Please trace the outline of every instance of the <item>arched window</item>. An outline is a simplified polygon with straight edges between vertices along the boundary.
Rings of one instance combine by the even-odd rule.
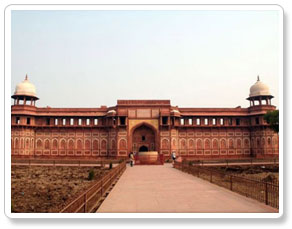
[[[96,139],[94,139],[93,142],[93,150],[98,150],[99,148],[99,141]]]
[[[263,137],[261,142],[261,146],[264,147],[265,147],[265,138]]]
[[[245,138],[244,143],[245,148],[249,148],[249,141],[250,140],[246,139]]]
[[[66,146],[66,142],[63,138],[60,142],[60,149],[65,150]],[[71,142],[71,143],[69,141],[69,147],[70,149],[70,144],[71,144],[72,144],[72,148],[71,149],[75,148],[74,147],[74,143],[72,139]]]
[[[74,148],[74,142],[71,138],[68,143],[68,148],[71,150],[75,149]]]
[[[202,149],[203,148],[202,145],[202,141],[203,140],[199,139],[197,141],[197,149]]]
[[[116,149],[116,142],[113,138],[111,142],[112,148],[112,149]]]
[[[172,146],[175,147],[176,145],[176,139],[173,139],[172,142]]]
[[[258,137],[256,140],[256,148],[259,148],[260,146],[260,139]]]
[[[252,148],[256,148],[256,143],[255,138],[251,138],[251,146]]]
[[[126,140],[125,139],[121,139],[119,142],[119,149],[124,150],[126,149]]]
[[[58,144],[57,139],[53,139],[52,146],[53,151],[54,150],[58,149]]]
[[[207,139],[205,141],[205,149],[210,149],[210,141],[211,140]]]
[[[237,139],[237,148],[241,148],[242,146],[242,144],[241,139]]]
[[[271,145],[271,140],[270,136],[267,140],[269,148]]]
[[[186,143],[185,139],[181,139],[180,142],[180,148],[182,149],[186,149]]]
[[[82,150],[83,148],[82,140],[78,139],[77,142],[77,148],[78,150]]]
[[[107,148],[107,141],[103,139],[101,142],[101,148],[102,150],[106,150]]]
[[[217,139],[213,139],[212,149],[213,148],[214,149],[218,149],[218,140]]]
[[[37,148],[36,146],[37,149],[42,149],[42,142],[39,138],[36,143]]]
[[[162,147],[163,149],[167,149],[169,147],[168,142],[168,140],[167,139],[163,139],[162,142]]]
[[[194,142],[193,138],[192,140],[191,138],[189,141],[189,149],[194,149],[194,144],[195,146]]]
[[[45,149],[50,149],[50,143],[48,139],[46,139],[45,142]]]
[[[273,145],[275,148],[278,144],[277,143],[277,138],[275,137],[271,138],[273,139]]]
[[[234,148],[234,144],[233,139],[229,139],[229,148],[233,149]]]
[[[25,139],[21,138],[20,143],[21,143],[21,147],[19,148],[23,149],[24,147],[24,140]]]
[[[19,147],[19,141],[17,137],[15,140],[15,148],[18,149]]]
[[[91,146],[90,142],[91,141],[87,139],[86,141],[85,139],[85,148],[86,150],[90,150],[91,147],[89,146]]]
[[[226,140],[225,139],[221,139],[221,149],[226,149]]]
[[[28,137],[26,140],[25,147],[26,149],[30,149],[30,139]]]

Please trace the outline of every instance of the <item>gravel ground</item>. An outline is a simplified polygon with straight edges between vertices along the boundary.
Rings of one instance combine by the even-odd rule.
[[[97,180],[109,170],[99,167],[74,167],[64,166],[60,167],[46,166],[12,166],[11,182],[12,208],[12,212],[23,213],[38,213],[57,212],[69,201],[88,188],[96,180]],[[88,180],[89,170],[94,170],[94,177],[92,180]]]
[[[237,166],[223,167],[219,167],[213,168],[223,172],[224,172],[230,175],[234,175],[256,180],[268,182],[278,182],[279,180],[279,167],[274,165],[270,165],[262,166],[257,165],[255,166]]]

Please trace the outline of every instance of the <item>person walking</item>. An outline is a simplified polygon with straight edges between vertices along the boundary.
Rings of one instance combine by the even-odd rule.
[[[129,155],[130,161],[130,166],[133,167],[134,163],[134,155],[132,151]]]
[[[176,155],[175,152],[172,152],[171,156],[173,161],[173,165],[176,159]]]

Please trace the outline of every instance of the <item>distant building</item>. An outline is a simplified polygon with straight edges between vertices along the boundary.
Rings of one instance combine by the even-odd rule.
[[[197,158],[234,158],[267,157],[279,156],[278,134],[272,131],[264,121],[263,116],[268,110],[276,110],[271,103],[272,96],[267,86],[259,80],[251,87],[249,96],[250,106],[246,108],[182,108],[171,105],[170,100],[118,100],[116,106],[110,107],[102,106],[98,108],[66,108],[36,107],[37,96],[35,87],[26,77],[24,81],[18,84],[12,97],[14,101],[12,107],[12,134],[11,138],[12,156],[55,157],[97,157],[101,156],[118,157],[127,157],[130,151],[136,152],[141,151],[158,151],[168,158],[173,151],[178,156]]]

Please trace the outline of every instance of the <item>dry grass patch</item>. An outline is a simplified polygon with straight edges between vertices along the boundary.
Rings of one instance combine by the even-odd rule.
[[[99,167],[80,167],[64,166],[60,167],[46,166],[12,166],[11,182],[12,208],[12,212],[27,213],[36,213],[57,212],[69,201],[88,188],[95,181],[101,178],[109,170]],[[92,172],[95,175],[92,177]]]

